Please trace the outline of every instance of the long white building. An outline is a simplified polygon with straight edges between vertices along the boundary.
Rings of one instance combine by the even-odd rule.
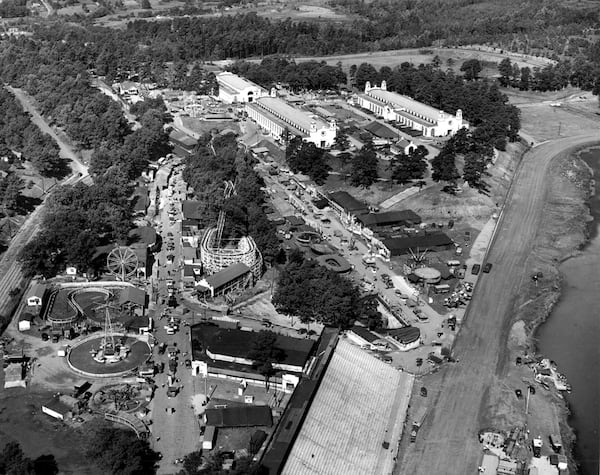
[[[219,86],[219,100],[226,103],[248,103],[253,102],[260,97],[267,96],[268,92],[263,88],[252,82],[230,72],[223,72],[216,75],[216,79]]]
[[[382,80],[381,87],[372,87],[369,81],[365,84],[365,93],[358,96],[358,104],[362,107],[371,111],[383,119],[397,122],[401,125],[420,131],[426,137],[438,137],[452,135],[462,128],[468,128],[468,123],[462,118],[462,111],[458,109],[455,116],[405,96],[387,90],[386,82]]]
[[[286,129],[291,137],[300,136],[305,141],[314,143],[317,147],[328,148],[333,145],[338,129],[335,121],[326,121],[318,116],[309,112],[293,106],[283,100],[276,97],[273,89],[270,97],[262,97],[252,103],[246,104],[245,108],[248,116],[277,139],[281,139]]]

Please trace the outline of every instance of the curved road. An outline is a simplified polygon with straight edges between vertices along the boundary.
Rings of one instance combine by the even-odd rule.
[[[525,155],[516,175],[496,235],[488,253],[489,261],[494,263],[493,273],[481,275],[454,351],[461,363],[447,366],[437,374],[429,376],[426,382],[442,379],[437,400],[432,399],[428,420],[419,432],[416,443],[410,445],[395,470],[395,474],[476,474],[482,451],[478,441],[480,415],[485,413],[488,404],[487,389],[497,382],[497,369],[501,364],[511,323],[511,315],[516,295],[528,279],[523,264],[530,254],[538,231],[547,194],[551,191],[546,185],[551,161],[565,159],[574,149],[600,142],[598,135],[584,135],[550,141],[533,148]]]

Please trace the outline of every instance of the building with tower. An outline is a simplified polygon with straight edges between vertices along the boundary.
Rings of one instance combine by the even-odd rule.
[[[269,97],[262,97],[252,103],[247,103],[245,109],[249,117],[278,140],[283,140],[286,133],[292,138],[299,135],[304,141],[313,143],[319,148],[330,148],[334,143],[338,128],[334,120],[326,120],[311,112],[291,105],[276,96],[276,92],[273,88]]]
[[[468,122],[463,119],[461,109],[456,110],[456,116],[422,103],[406,96],[387,90],[386,82],[382,81],[380,87],[372,86],[370,82],[365,83],[365,92],[359,95],[357,101],[360,106],[371,111],[383,119],[396,122],[400,126],[407,127],[422,132],[423,137],[440,137],[453,135],[461,129],[470,127]]]

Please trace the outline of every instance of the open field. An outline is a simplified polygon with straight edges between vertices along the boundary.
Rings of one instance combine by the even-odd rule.
[[[565,138],[539,145],[526,154],[515,177],[509,198],[488,255],[489,261],[495,263],[492,274],[481,276],[454,351],[461,363],[444,368],[438,373],[424,378],[428,385],[440,384],[440,392],[430,399],[433,409],[426,424],[421,429],[416,443],[407,448],[395,473],[416,474],[447,473],[475,473],[481,457],[481,448],[477,440],[478,431],[491,421],[506,424],[512,420],[506,417],[515,411],[514,403],[506,403],[510,387],[504,395],[504,408],[497,404],[492,408],[490,398],[490,389],[503,384],[502,369],[507,357],[506,346],[513,315],[515,298],[529,279],[523,264],[530,255],[538,232],[548,194],[550,190],[547,175],[553,162],[563,160],[576,148],[600,141],[595,133]]]
[[[588,93],[587,94],[577,90],[563,91],[562,95],[557,92],[544,96],[537,93],[513,94],[509,95],[511,102],[515,102],[520,109],[523,135],[540,142],[557,138],[589,133],[597,133],[600,127],[599,107],[597,98]],[[548,97],[550,98],[539,102],[539,97]]]
[[[378,52],[370,52],[353,54],[318,57],[301,57],[295,58],[297,62],[308,61],[324,61],[333,66],[341,62],[343,70],[348,70],[351,65],[359,65],[364,62],[369,63],[378,68],[382,66],[388,66],[392,68],[406,62],[416,64],[431,63],[436,54],[440,59],[444,68],[450,58],[454,62],[453,69],[458,71],[462,63],[468,59],[477,59],[485,63],[498,63],[507,56],[521,67],[540,67],[553,62],[548,59],[501,51],[484,47],[461,47],[459,48],[428,48],[395,50]],[[488,75],[498,74],[492,68],[488,68]]]
[[[50,392],[33,392],[29,390],[18,388],[0,390],[0,447],[10,441],[15,440],[19,442],[27,456],[34,458],[44,454],[53,454],[62,473],[77,475],[103,475],[102,471],[91,465],[83,454],[85,449],[82,435],[77,431],[46,415],[41,412],[41,404],[48,401],[52,395]]]

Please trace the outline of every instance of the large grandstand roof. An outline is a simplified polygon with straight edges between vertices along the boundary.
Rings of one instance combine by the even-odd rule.
[[[327,128],[328,124],[323,120],[317,116],[301,109],[290,105],[281,99],[273,97],[262,97],[254,102],[279,117],[288,119],[292,125],[305,132],[305,133],[309,133],[311,124],[314,121],[318,129]]]
[[[399,371],[349,343],[340,340],[301,429],[289,455],[283,471],[283,475],[338,474],[350,474],[357,475],[392,473],[397,445],[405,418],[413,382],[413,376]]]
[[[367,92],[367,95],[376,98],[397,108],[403,108],[410,112],[415,113],[430,120],[435,123],[438,121],[440,110],[415,100],[409,97],[393,92],[377,88],[373,88]]]
[[[216,75],[216,79],[221,83],[227,86],[235,92],[240,92],[248,88],[262,88],[256,84],[244,78],[230,72],[223,72]]]

